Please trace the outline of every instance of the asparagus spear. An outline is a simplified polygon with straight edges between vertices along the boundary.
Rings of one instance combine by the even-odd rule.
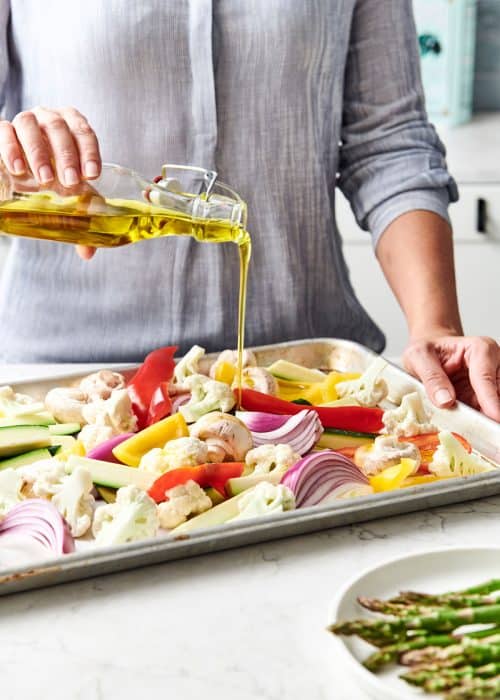
[[[462,684],[465,679],[472,678],[481,678],[494,677],[500,674],[500,663],[492,663],[478,667],[470,665],[457,668],[447,669],[443,669],[438,665],[424,669],[417,668],[406,673],[399,677],[411,684],[423,687],[425,691],[434,693],[449,689],[457,685]]]
[[[336,634],[349,635],[357,635],[368,641],[372,639],[403,639],[408,630],[417,629],[425,629],[431,632],[450,632],[457,627],[468,624],[491,623],[500,623],[500,605],[473,607],[456,610],[446,608],[442,609],[437,609],[428,615],[388,620],[356,620],[338,623],[330,626],[329,630]]]
[[[358,597],[358,602],[364,607],[372,611],[395,616],[408,615],[420,615],[431,611],[437,607],[459,608],[474,607],[493,605],[500,603],[499,597],[492,595],[473,595],[469,596],[443,596],[432,599],[414,601],[409,597],[399,596],[397,603],[394,598],[388,601],[363,597]]]
[[[450,635],[437,635],[433,636],[420,636],[391,645],[383,647],[372,654],[363,662],[365,667],[370,671],[375,672],[379,670],[384,666],[397,660],[403,653],[424,648],[431,646],[434,648],[447,646],[457,643],[457,638]]]
[[[500,698],[500,677],[489,679],[473,679],[466,681],[460,686],[453,688],[450,692],[446,694],[446,700],[475,700],[481,698]]]
[[[481,643],[477,642],[473,644],[453,645],[446,648],[430,647],[421,651],[425,653],[418,657],[419,651],[408,652],[403,654],[399,662],[403,664],[417,667],[421,670],[425,670],[432,669],[437,666],[444,668],[449,668],[458,667],[462,665],[472,665],[477,666],[495,662],[500,662],[500,643]]]
[[[401,591],[399,595],[387,601],[393,603],[398,603],[406,601],[410,601],[415,602],[420,601],[428,603],[430,601],[435,604],[441,604],[444,599],[452,597],[460,597],[472,595],[485,595],[500,591],[500,579],[493,579],[483,583],[463,590],[447,592],[441,595],[429,594],[413,591]]]

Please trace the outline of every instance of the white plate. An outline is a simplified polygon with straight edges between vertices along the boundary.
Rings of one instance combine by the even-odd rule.
[[[393,559],[370,569],[353,579],[338,593],[330,608],[328,624],[335,622],[361,617],[369,617],[370,613],[358,604],[357,597],[362,595],[370,597],[388,598],[403,590],[415,590],[432,593],[463,589],[486,581],[493,578],[500,578],[500,547],[472,547],[434,550]],[[426,694],[402,681],[398,676],[404,671],[402,666],[394,666],[378,674],[372,674],[361,663],[375,648],[356,637],[339,637],[332,635],[338,652],[338,661],[369,696],[378,700],[414,700],[418,698],[437,698],[442,696]]]

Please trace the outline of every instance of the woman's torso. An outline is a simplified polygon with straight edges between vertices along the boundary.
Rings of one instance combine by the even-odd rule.
[[[380,351],[384,337],[362,309],[351,288],[334,219],[334,196],[342,112],[343,77],[348,47],[350,22],[355,1],[292,3],[287,0],[187,0],[175,2],[111,0],[107,2],[11,0],[10,70],[6,87],[6,117],[39,104],[49,107],[74,106],[86,115],[98,134],[104,160],[122,163],[152,178],[164,162],[188,163],[216,169],[221,179],[232,186],[249,204],[249,228],[254,242],[249,284],[246,332],[249,345],[313,336],[339,336],[359,340]],[[0,303],[0,357],[13,361],[135,360],[156,346],[176,342],[184,348],[195,342],[212,349],[236,346],[238,268],[236,246],[199,244],[191,240],[169,238],[111,250],[99,250],[92,263],[81,262],[70,245],[16,239],[5,272]]]

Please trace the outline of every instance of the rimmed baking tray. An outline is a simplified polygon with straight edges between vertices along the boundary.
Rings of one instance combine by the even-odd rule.
[[[471,477],[451,479],[436,483],[332,503],[322,507],[304,508],[252,521],[218,526],[176,539],[166,536],[108,548],[85,548],[72,554],[39,562],[33,565],[0,570],[0,595],[56,584],[271,540],[449,504],[491,496],[500,493],[500,469]],[[372,351],[354,342],[328,338],[292,342],[254,348],[259,364],[265,366],[280,358],[314,367],[362,370],[374,356]],[[451,410],[436,410],[435,420],[439,426],[463,434],[476,449],[495,462],[500,462],[500,425],[462,404]],[[11,383],[16,390],[41,398],[52,386],[67,386],[78,381],[85,373],[75,372],[55,377]],[[421,387],[420,383],[389,362],[384,375],[391,387],[391,397],[406,393],[414,387]],[[120,371],[126,374],[135,370],[121,366]],[[208,355],[207,362],[211,362],[216,355]]]

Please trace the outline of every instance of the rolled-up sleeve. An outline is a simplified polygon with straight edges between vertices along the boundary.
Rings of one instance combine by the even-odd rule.
[[[6,93],[7,81],[9,70],[9,56],[8,39],[7,35],[8,31],[8,25],[10,13],[10,0],[0,0],[0,116],[4,116],[3,112],[4,112]]]
[[[434,128],[427,119],[421,81],[419,57],[411,0],[358,0],[353,16],[345,76],[343,122],[338,185],[350,202],[359,225],[372,233],[374,247],[391,222],[403,213],[421,209],[434,212],[448,221],[448,204],[458,199],[457,187],[446,166],[445,150]]]

